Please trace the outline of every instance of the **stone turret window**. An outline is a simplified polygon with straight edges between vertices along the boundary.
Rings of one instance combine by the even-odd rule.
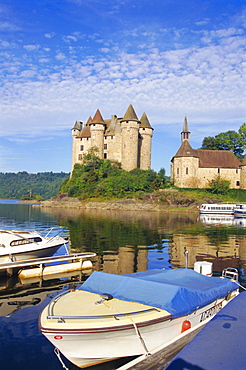
[[[218,168],[218,173],[220,173],[220,168]]]
[[[179,175],[179,168],[177,168],[177,175]]]
[[[104,149],[107,149],[107,144],[104,144]]]
[[[238,174],[238,169],[236,169],[236,174]]]
[[[186,167],[186,172],[187,176],[188,174],[189,170],[188,172],[188,167]]]
[[[82,160],[82,154],[79,154],[78,156],[78,160]]]
[[[85,150],[84,149],[84,145],[81,145],[80,148],[81,151]]]
[[[107,159],[107,153],[104,153],[104,159]]]
[[[236,186],[240,186],[240,181],[236,181]]]

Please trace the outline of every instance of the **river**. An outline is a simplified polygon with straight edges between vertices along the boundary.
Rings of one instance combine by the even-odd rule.
[[[205,260],[213,263],[213,273],[219,273],[228,266],[238,268],[240,273],[241,284],[245,285],[246,249],[246,220],[236,219],[230,216],[220,217],[211,216],[200,218],[196,210],[189,213],[175,212],[166,213],[142,212],[120,212],[87,210],[41,208],[8,200],[0,200],[0,228],[35,230],[39,231],[56,226],[64,226],[64,235],[69,237],[70,252],[94,252],[98,254],[93,259],[93,266],[95,270],[119,274],[124,274],[156,268],[178,268],[186,267],[193,268],[195,262]],[[0,279],[0,368],[6,370],[42,370],[61,370],[62,366],[54,352],[54,348],[38,330],[38,318],[41,311],[58,291],[80,283],[82,279],[79,273],[75,273],[72,277],[33,281],[22,282],[16,277]],[[120,362],[93,367],[93,369],[114,369]],[[63,358],[67,367],[72,370],[78,369]],[[57,254],[63,254],[65,250],[60,250]]]

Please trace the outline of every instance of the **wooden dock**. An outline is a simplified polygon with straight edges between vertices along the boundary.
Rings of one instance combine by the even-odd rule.
[[[83,269],[83,263],[84,265],[84,269],[92,268],[92,265],[89,263],[86,264],[85,262],[90,260],[92,257],[96,256],[96,253],[89,252],[87,253],[82,253],[65,255],[59,256],[45,257],[26,260],[4,263],[0,264],[0,274],[4,274],[11,276],[14,274],[22,274],[22,277],[41,277],[47,273],[59,273],[59,268],[63,272],[66,270],[70,271],[79,269],[79,268]]]

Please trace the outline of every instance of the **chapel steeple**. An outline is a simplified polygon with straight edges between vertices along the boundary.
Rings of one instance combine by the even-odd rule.
[[[189,143],[189,140],[190,132],[188,128],[188,123],[186,115],[184,119],[183,131],[181,133],[181,143],[183,143],[186,139]]]

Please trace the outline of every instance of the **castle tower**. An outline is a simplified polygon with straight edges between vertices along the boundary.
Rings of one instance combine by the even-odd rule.
[[[151,148],[153,132],[153,128],[151,126],[147,116],[144,112],[140,120],[141,122],[139,128],[140,137],[139,142],[140,166],[139,164],[140,169],[145,170],[147,170],[151,168]]]
[[[105,123],[103,119],[99,109],[98,108],[92,120],[89,125],[90,126],[91,140],[91,147],[97,147],[98,149],[98,156],[99,158],[103,158],[104,144],[104,139]]]
[[[139,146],[138,146],[139,128],[140,123],[132,105],[129,106],[121,122],[122,136],[122,168],[128,171],[130,171],[138,167],[139,159],[139,154],[138,152]]]
[[[240,189],[246,189],[246,155],[245,155],[243,160],[240,166]]]
[[[77,161],[77,155],[78,157],[77,148],[76,137],[78,137],[79,136],[81,132],[83,127],[83,123],[80,121],[76,121],[73,128],[72,129],[72,168],[71,175],[73,170],[74,165]]]

